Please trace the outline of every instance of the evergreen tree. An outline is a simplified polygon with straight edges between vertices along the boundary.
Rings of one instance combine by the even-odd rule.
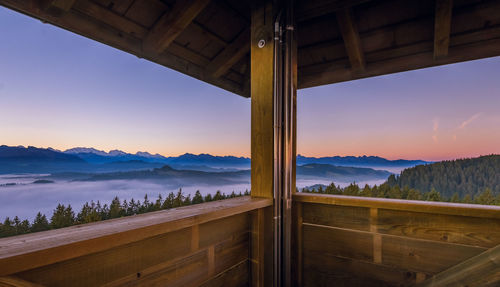
[[[31,232],[37,232],[46,230],[50,229],[50,225],[45,215],[43,215],[39,212],[38,212],[31,226]]]
[[[109,214],[108,218],[117,218],[123,216],[122,209],[119,198],[116,195],[115,197],[112,201],[109,207]]]
[[[213,198],[213,201],[221,200],[225,199],[224,198],[219,190],[217,190],[216,193]]]
[[[162,209],[169,209],[173,207],[174,205],[174,203],[175,197],[173,192],[170,192],[164,201],[162,205]]]
[[[163,199],[161,195],[162,194],[159,194],[157,200],[156,200],[154,205],[153,206],[153,210],[156,211],[161,209],[163,203]]]
[[[430,192],[426,194],[426,200],[429,201],[442,201],[441,198],[440,193],[435,190],[437,189],[432,188]]]
[[[483,192],[474,198],[474,203],[478,204],[491,205],[495,204],[495,198],[492,193],[491,190],[492,189],[486,188]]]
[[[77,215],[77,219],[76,217],[77,222],[81,224],[99,221],[103,219],[102,218],[100,212],[97,208],[96,204],[92,201],[91,202],[90,206],[87,201],[83,206],[81,210]]]
[[[410,189],[406,198],[409,200],[422,200],[422,195],[419,191],[414,189]]]
[[[6,237],[15,235],[16,233],[15,227],[14,227],[12,222],[9,217],[6,217],[6,218],[3,223],[0,227],[0,237]]]
[[[184,196],[182,192],[182,188],[181,190],[180,188],[176,195],[173,201],[173,206],[174,208],[182,206],[184,202]]]
[[[455,192],[452,197],[451,196],[450,202],[457,203],[461,202],[460,201],[460,199],[457,192]]]
[[[54,228],[58,228],[67,227],[73,225],[74,221],[74,213],[72,210],[71,205],[70,205],[66,208],[64,205],[58,204],[51,218],[51,227]]]
[[[199,190],[197,190],[192,200],[192,204],[196,204],[203,203],[204,201],[202,196]]]

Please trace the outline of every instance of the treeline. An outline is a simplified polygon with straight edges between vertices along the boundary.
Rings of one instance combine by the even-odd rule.
[[[444,198],[450,198],[456,195],[461,199],[470,198],[474,198],[487,189],[495,196],[500,195],[500,155],[490,155],[476,158],[445,161],[432,164],[416,166],[412,168],[406,169],[398,176],[391,175],[388,179],[387,183],[391,186],[407,187],[424,192],[429,191],[433,189],[439,192]]]
[[[217,191],[213,197],[210,193],[203,197],[198,190],[191,199],[191,195],[185,195],[181,189],[176,193],[170,192],[164,199],[160,193],[155,200],[151,201],[146,194],[142,201],[133,199],[120,201],[118,197],[114,198],[109,205],[91,201],[90,203],[86,202],[78,213],[75,212],[70,205],[66,206],[59,203],[49,220],[45,214],[38,213],[33,221],[21,220],[17,216],[12,219],[8,217],[0,225],[0,237],[5,237],[59,228],[116,218],[179,207],[237,197],[250,194],[248,190],[243,193],[235,193],[227,194]]]
[[[378,186],[376,184],[372,187],[366,185],[362,188],[355,183],[353,183],[346,187],[342,188],[332,183],[326,187],[320,186],[313,188],[305,188],[301,190],[302,192],[340,195],[344,195],[368,197],[388,198],[414,200],[437,201],[443,202],[466,203],[489,205],[500,205],[500,194],[495,196],[490,188],[486,188],[481,192],[477,192],[474,197],[468,194],[462,199],[456,192],[450,197],[446,197],[441,194],[435,188],[423,193],[416,189],[410,188],[407,186],[401,188],[397,185],[390,186],[387,182]]]

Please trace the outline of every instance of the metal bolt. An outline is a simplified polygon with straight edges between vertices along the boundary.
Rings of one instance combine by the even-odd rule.
[[[258,45],[259,48],[263,48],[264,47],[266,43],[264,39],[260,39],[262,40],[259,40]]]

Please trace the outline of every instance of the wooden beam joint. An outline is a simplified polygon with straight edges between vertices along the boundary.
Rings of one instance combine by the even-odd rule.
[[[453,0],[436,0],[435,20],[434,31],[434,59],[440,59],[446,57],[448,54],[450,40],[451,20],[452,16]]]
[[[143,50],[148,53],[157,54],[161,54],[182,32],[210,2],[210,0],[183,0],[181,1],[177,1],[170,11],[160,18],[160,19],[151,30],[143,42]]]
[[[45,0],[40,2],[40,9],[52,16],[60,17],[70,10],[73,6],[75,4],[76,0]]]
[[[358,30],[351,9],[345,8],[337,11],[337,19],[338,23],[349,59],[353,73],[359,73],[365,71],[365,61],[364,54],[362,48]]]
[[[239,34],[233,42],[232,42],[221,52],[213,59],[207,68],[208,73],[217,78],[223,75],[235,64],[242,58],[249,53],[250,49],[250,30],[251,29],[247,28]]]

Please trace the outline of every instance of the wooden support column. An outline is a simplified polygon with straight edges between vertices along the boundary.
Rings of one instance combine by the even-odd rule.
[[[250,37],[251,68],[250,73],[251,117],[251,197],[273,198],[274,170],[274,59],[274,45],[273,41],[274,31],[274,14],[272,2],[268,0],[252,1],[252,11]],[[264,210],[260,210],[253,217],[252,239],[251,252],[252,256],[251,273],[251,286],[273,286],[273,259],[275,253],[273,247],[273,228],[275,221],[272,206]]]
[[[252,8],[251,27],[251,160],[251,196],[256,197],[273,198],[274,147],[274,116],[273,93],[273,81],[274,77],[273,70],[274,56],[273,31],[274,25],[273,8],[270,1],[255,1]]]
[[[448,53],[450,38],[451,20],[452,14],[453,0],[436,0],[436,4],[434,38],[434,59],[438,59],[446,57]]]
[[[252,109],[252,147],[251,192],[253,197],[274,198],[273,212],[264,217],[264,222],[272,225],[271,232],[265,232],[268,239],[271,233],[273,241],[266,241],[266,257],[269,253],[273,259],[269,264],[267,258],[265,269],[272,271],[272,283],[276,286],[291,286],[292,194],[295,190],[296,136],[296,122],[297,48],[293,18],[293,1],[283,1],[279,7],[281,11],[279,18],[276,12],[279,8],[270,0],[253,1],[251,24],[251,87]],[[256,279],[252,282],[261,282]]]

